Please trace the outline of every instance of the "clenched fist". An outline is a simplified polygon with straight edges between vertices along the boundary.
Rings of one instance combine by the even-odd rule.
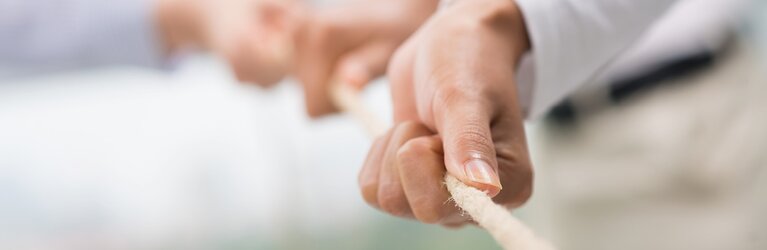
[[[521,54],[530,48],[521,13],[513,1],[473,0],[458,2],[433,17],[398,50],[389,67],[396,125],[388,133],[377,140],[370,151],[359,178],[363,196],[368,203],[396,216],[414,218],[427,223],[439,223],[449,226],[459,225],[469,222],[448,199],[449,194],[443,183],[444,175],[449,173],[465,183],[485,191],[498,203],[510,208],[521,205],[530,197],[532,189],[532,169],[524,132],[522,111],[517,101],[514,71]]]

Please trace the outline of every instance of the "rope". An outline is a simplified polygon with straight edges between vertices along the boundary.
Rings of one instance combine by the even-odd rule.
[[[493,237],[504,249],[511,250],[553,250],[554,248],[547,242],[537,237],[532,230],[515,217],[505,208],[493,202],[492,199],[483,192],[475,188],[466,185],[451,175],[446,175],[445,180],[448,189],[457,205],[468,214],[483,228],[489,232]]]
[[[466,185],[451,175],[445,175],[446,186],[456,204],[484,229],[506,250],[551,250],[555,249],[550,243],[536,236],[532,230],[522,222],[516,218],[505,208],[493,202],[491,198],[481,191],[475,188]],[[368,110],[356,92],[345,84],[336,83],[331,90],[331,96],[336,106],[345,112],[349,113],[352,117],[363,125],[371,136],[377,136],[385,131],[384,123],[379,121],[373,113]]]

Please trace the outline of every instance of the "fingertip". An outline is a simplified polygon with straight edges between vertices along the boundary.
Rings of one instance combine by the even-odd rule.
[[[305,91],[305,105],[308,117],[312,119],[317,119],[322,117],[326,115],[332,114],[338,112],[338,108],[333,104],[331,103],[327,94],[321,93],[317,91],[311,91],[308,87],[303,91]]]
[[[378,182],[366,179],[364,180],[360,180],[360,190],[364,201],[370,205],[370,206],[378,208],[379,207],[378,202],[378,198],[377,194],[378,190]]]
[[[494,197],[498,195],[502,189],[501,187],[496,186],[488,184],[475,182],[471,182],[471,183],[466,184],[486,193],[490,198]]]
[[[472,159],[463,164],[463,173],[451,173],[465,184],[478,189],[489,195],[487,196],[494,197],[503,189],[499,177],[496,170],[488,163],[484,160],[480,159]]]
[[[331,109],[326,109],[314,108],[310,107],[307,109],[307,113],[310,119],[317,119],[321,118],[326,115],[334,113],[335,112]]]

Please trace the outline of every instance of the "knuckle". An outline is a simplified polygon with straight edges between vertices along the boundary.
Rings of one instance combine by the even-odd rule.
[[[435,110],[442,110],[444,115],[457,110],[466,111],[461,113],[473,114],[473,116],[486,115],[488,114],[492,105],[491,101],[493,93],[485,85],[471,83],[472,85],[454,79],[463,78],[452,75],[455,74],[453,70],[434,70],[438,72],[430,74],[427,84],[436,87],[431,104]]]
[[[398,216],[403,216],[406,214],[408,205],[406,199],[403,194],[392,192],[380,192],[380,191],[385,189],[381,189],[378,194],[377,201],[380,208],[384,211],[393,215]]]
[[[487,125],[480,125],[476,123],[469,123],[457,129],[459,130],[454,140],[455,145],[461,145],[465,148],[480,153],[488,154],[487,157],[491,157],[495,158],[495,149],[488,131]]]
[[[449,107],[458,100],[464,99],[464,95],[460,89],[456,87],[451,84],[445,84],[436,89],[433,95],[432,101],[431,103],[433,111],[435,115],[442,115],[442,112],[438,112],[444,109],[452,109]],[[429,80],[429,82],[439,82],[438,80]],[[445,112],[450,112],[447,110],[445,110]],[[432,84],[428,83],[426,84]]]
[[[440,222],[444,216],[442,207],[444,203],[428,198],[418,198],[413,201],[412,206],[415,218],[424,223],[430,224],[434,224]]]
[[[496,147],[498,157],[499,167],[501,167],[502,173],[508,175],[508,178],[513,179],[519,179],[526,182],[533,179],[533,165],[528,156],[526,151],[522,153],[520,149],[515,150],[504,147]]]
[[[509,208],[516,208],[524,204],[531,198],[533,191],[532,180],[526,180],[525,183],[520,183],[521,187],[518,188],[515,192],[504,195],[499,195],[493,199],[496,203],[501,204]]]
[[[418,138],[421,136],[431,134],[430,130],[426,127],[422,122],[410,121],[403,121],[398,125],[398,129],[403,137],[404,138],[409,140],[413,140]]]
[[[525,160],[527,152],[525,149],[523,153],[523,149],[519,147],[514,145],[505,145],[502,142],[496,149],[499,157],[507,160],[510,164],[517,165],[521,167],[529,167],[530,164]]]
[[[411,131],[419,128],[420,127],[418,122],[414,121],[404,121],[399,124],[398,125],[399,128],[405,131]]]
[[[466,89],[461,86],[454,80],[456,77],[454,71],[446,68],[445,69],[437,67],[439,68],[432,69],[428,76],[426,80],[427,84],[435,86],[438,86],[437,90],[434,96],[435,100],[441,101],[444,103],[451,103],[455,100],[460,100],[466,98],[467,89]]]
[[[410,163],[421,158],[429,153],[431,146],[431,142],[425,138],[417,138],[407,142],[397,150],[396,157],[398,162],[400,166],[406,166]]]
[[[433,26],[440,30],[439,34],[443,34],[446,36],[455,38],[456,37],[462,37],[468,35],[475,34],[482,29],[484,25],[481,19],[471,18],[448,18],[444,16],[439,18],[437,22],[439,22],[443,25]]]
[[[392,137],[399,137],[395,135],[402,134],[407,131],[412,126],[414,122],[412,121],[402,121],[404,122],[400,122],[393,125],[393,132],[394,136]]]
[[[374,207],[378,207],[377,192],[377,182],[373,181],[362,180],[361,179],[359,184],[361,193],[365,202]]]
[[[453,19],[455,20],[451,26],[450,25],[450,30],[453,35],[457,37],[462,37],[476,34],[485,28],[483,23],[479,20],[464,18],[466,19]]]
[[[525,187],[519,194],[515,199],[513,206],[517,207],[523,204],[529,200],[532,194],[532,184],[528,185],[525,185]]]

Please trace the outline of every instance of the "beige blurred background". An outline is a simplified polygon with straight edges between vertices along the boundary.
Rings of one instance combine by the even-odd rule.
[[[365,205],[357,191],[356,175],[370,143],[363,130],[343,114],[311,122],[304,114],[299,86],[290,80],[271,90],[237,84],[226,67],[218,60],[202,56],[185,60],[170,73],[131,68],[111,68],[40,75],[3,72],[0,82],[0,249],[499,249],[488,235],[475,227],[453,230],[392,218]],[[762,60],[767,58],[767,3],[761,1],[748,25],[742,29],[737,49],[722,63],[707,72],[680,80],[697,83],[651,93],[566,130],[541,121],[527,124],[537,172],[535,197],[516,214],[563,249],[610,249],[621,243],[627,249],[764,249],[767,245],[767,228],[767,183],[762,170],[767,163],[767,128],[763,125],[767,104],[767,82],[761,73],[767,72]],[[390,103],[385,82],[377,82],[364,92],[365,98],[383,117],[390,117]]]

